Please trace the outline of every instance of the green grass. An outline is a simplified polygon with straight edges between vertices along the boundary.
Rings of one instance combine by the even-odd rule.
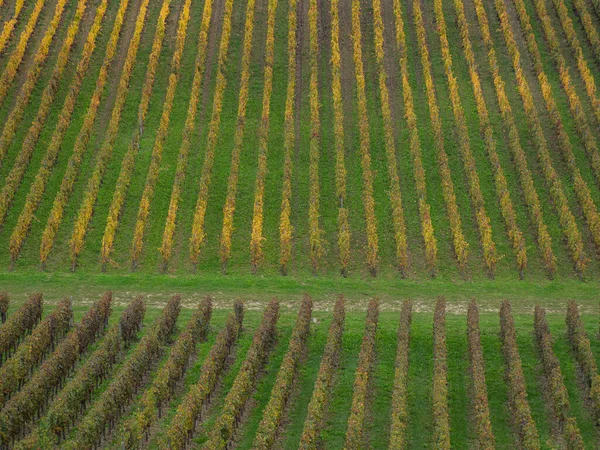
[[[456,265],[434,148],[410,1],[403,2],[403,12],[407,43],[410,81],[414,96],[433,223],[438,244],[439,276],[443,283],[469,281],[488,283],[459,149],[432,6],[423,3],[424,22],[445,142],[465,236],[471,247],[466,273],[461,273]],[[575,273],[532,143],[511,65],[492,2],[485,3],[502,76],[529,162],[558,261],[557,279],[597,281],[600,265],[564,162],[561,158],[543,103],[538,106],[552,158],[584,239],[585,250],[592,260],[588,272],[582,277]],[[198,269],[202,278],[220,273],[219,247],[236,122],[246,1],[234,2],[231,41],[224,70],[227,82],[205,222],[206,237]],[[239,280],[250,276],[250,240],[257,161],[257,143],[262,105],[267,4],[262,0],[257,3],[252,51],[247,116],[241,159],[229,274]],[[275,281],[279,270],[279,224],[282,180],[284,113],[287,79],[287,2],[280,0],[276,12],[273,84],[264,212],[265,262],[258,272],[278,285],[290,283],[286,280]],[[361,28],[375,201],[380,257],[379,276],[392,286],[397,280],[389,187],[374,42],[372,2],[361,0]],[[190,93],[203,0],[193,0],[180,74],[163,158],[151,208],[139,270],[144,276],[157,275],[160,245]],[[337,210],[331,81],[329,5],[321,5],[318,64],[320,109],[320,221],[326,248],[317,283],[345,285],[338,277]],[[162,108],[175,44],[173,40],[183,0],[173,0],[144,132],[115,240],[114,264],[107,269],[114,276],[129,276],[131,243],[137,213]],[[500,287],[518,280],[513,253],[499,209],[491,169],[479,131],[479,122],[452,3],[443,3],[450,49],[487,211],[500,258],[496,275]],[[297,104],[297,143],[294,153],[292,216],[294,235],[291,275],[299,282],[311,275],[308,238],[308,144],[310,139],[308,21],[306,7],[299,7]],[[208,57],[176,231],[173,262],[169,274],[187,279],[194,272],[188,261],[188,247],[214,94],[223,2],[215,3],[207,47]],[[136,126],[137,108],[160,3],[151,3],[111,161],[102,183],[77,270],[89,276],[99,272],[101,239],[121,162]],[[341,11],[342,71],[346,160],[351,241],[350,277],[358,284],[368,277],[364,264],[365,232],[354,65],[349,31],[350,11]],[[395,137],[411,265],[410,279],[429,283],[424,257],[401,90],[391,2],[383,2],[387,70],[390,83]],[[59,157],[15,269],[27,280],[38,267],[41,235],[90,99],[117,5],[111,3]],[[472,4],[465,2],[472,40],[502,164],[530,259],[524,278],[534,283],[547,281],[504,132]],[[95,163],[97,149],[101,145],[112,106],[113,86],[120,75],[115,61],[73,193],[48,262],[48,271],[62,275],[68,271],[68,243],[84,188]],[[8,249],[9,238],[55,126],[90,19],[84,21],[50,115],[0,234],[0,248]],[[532,3],[525,1],[547,73],[580,170],[596,203],[600,197],[600,188],[592,175]],[[73,10],[72,2],[68,5],[42,74],[26,110],[26,118],[34,116]],[[52,9],[49,1],[28,48],[21,70],[0,111],[0,118],[7,117]],[[524,69],[536,100],[541,97],[518,22],[511,13],[511,23],[520,46]],[[19,150],[30,122],[24,119],[0,171],[6,177]],[[595,126],[590,104],[571,56],[566,57],[590,124]],[[598,67],[578,19],[573,21],[591,69]],[[124,57],[130,33],[124,32],[119,44],[118,59]],[[5,53],[11,53],[24,22],[20,20]],[[136,19],[138,2],[132,1],[127,13],[127,24]],[[9,268],[8,251],[2,251],[0,271]],[[547,3],[553,25],[561,35],[552,5]],[[87,11],[90,17],[98,1],[91,1]],[[572,1],[565,5],[574,16]]]
[[[411,447],[422,448],[431,446],[432,426],[431,384],[433,367],[432,357],[432,311],[424,312],[415,304],[411,334],[408,403],[408,438]],[[447,316],[448,392],[452,445],[462,449],[470,446],[474,439],[474,428],[471,414],[469,364],[464,310],[454,308],[449,304]],[[389,438],[391,395],[393,389],[398,313],[384,308],[380,314],[369,404],[365,435],[371,449],[385,447]],[[333,379],[322,442],[329,448],[343,448],[357,362],[365,320],[364,312],[349,310],[346,317],[340,360]],[[317,304],[306,353],[302,361],[285,414],[276,448],[295,449],[298,445],[331,318],[331,312],[321,310]],[[481,307],[480,325],[486,368],[486,378],[493,430],[498,448],[508,448],[516,443],[508,407],[497,313]],[[528,399],[543,448],[553,448],[556,443],[556,432],[541,376],[541,366],[533,335],[532,315],[518,311],[515,315],[517,339],[527,386]],[[296,312],[286,308],[284,303],[278,325],[277,338],[245,410],[235,441],[240,448],[250,448],[274,383],[296,319]],[[557,311],[549,309],[548,320],[554,343],[554,351],[559,359],[570,398],[572,414],[576,419],[587,448],[595,448],[598,438],[591,412],[578,377],[577,365],[566,335],[564,309]],[[263,315],[250,304],[245,314],[244,330],[235,346],[230,365],[226,370],[208,410],[196,432],[191,448],[200,448],[216,419],[248,349]],[[177,408],[188,389],[198,379],[201,366],[230,310],[229,304],[214,310],[207,341],[199,344],[183,380],[179,384],[171,401],[160,420],[153,425],[149,448],[159,448]],[[598,316],[595,310],[581,315],[596,357],[600,362],[600,344],[597,338]],[[98,399],[136,344],[134,343],[94,394],[93,399]],[[183,307],[171,343],[191,317],[193,310]],[[149,306],[140,338],[162,311]],[[167,360],[170,349],[167,345],[159,361],[152,367],[145,386],[151,383],[159,367]],[[143,393],[143,389],[137,393],[118,424],[130,417]],[[120,424],[106,443],[107,448],[120,448]],[[110,324],[115,324],[124,308],[122,303],[116,302]],[[74,310],[77,321],[89,307],[75,302]],[[9,314],[19,305],[14,303]]]
[[[432,280],[426,269],[399,71],[391,1],[383,1],[386,57],[398,164],[411,265],[407,279],[400,279],[395,266],[395,249],[375,50],[371,0],[361,0],[361,29],[380,262],[377,278],[368,275],[364,262],[366,239],[356,91],[349,8],[340,10],[344,122],[351,257],[348,279],[340,277],[336,199],[329,4],[319,4],[320,194],[320,223],[326,248],[318,275],[312,275],[308,237],[310,109],[309,100],[309,29],[306,3],[299,3],[298,65],[292,208],[294,238],[289,277],[279,275],[279,225],[283,175],[284,114],[288,73],[287,36],[288,2],[280,0],[276,12],[273,84],[264,204],[264,264],[255,275],[250,272],[250,241],[262,106],[267,8],[266,0],[256,2],[246,124],[240,164],[231,258],[226,275],[222,275],[219,248],[238,106],[246,0],[234,1],[231,38],[224,74],[227,80],[205,222],[206,236],[197,270],[188,261],[190,235],[214,98],[223,1],[214,4],[199,106],[176,228],[173,262],[167,274],[158,273],[159,252],[189,100],[204,0],[193,0],[176,95],[138,272],[130,273],[130,251],[136,218],[165,97],[178,20],[184,0],[172,0],[165,38],[141,143],[115,240],[114,264],[100,274],[101,240],[120,167],[137,122],[137,110],[161,2],[150,4],[114,148],[99,194],[76,274],[69,271],[69,240],[82,196],[108,125],[121,65],[140,0],[130,0],[122,36],[75,187],[45,271],[38,270],[41,236],[93,92],[119,3],[110,1],[97,44],[57,161],[14,271],[9,271],[9,239],[57,123],[98,0],[91,0],[49,115],[0,233],[0,289],[10,291],[13,310],[32,292],[44,292],[47,312],[63,296],[73,296],[76,320],[105,290],[113,290],[116,303],[111,325],[133,296],[143,294],[149,305],[142,336],[172,293],[181,293],[184,306],[177,328],[181,330],[201,297],[212,294],[216,307],[208,339],[199,348],[164,417],[155,425],[149,447],[158,449],[182,397],[194,382],[234,299],[244,299],[248,305],[244,331],[203,424],[197,429],[194,448],[204,442],[239,369],[260,320],[265,301],[276,295],[283,303],[277,341],[258,381],[235,441],[240,448],[250,448],[291,335],[299,299],[307,292],[317,301],[307,351],[300,368],[277,443],[278,448],[297,448],[325,343],[335,296],[346,294],[348,311],[339,365],[331,391],[331,401],[322,437],[325,447],[343,447],[368,297],[378,297],[382,305],[366,432],[369,448],[384,448],[388,442],[398,317],[402,299],[415,301],[409,377],[409,443],[416,448],[431,446],[432,303],[439,294],[447,297],[448,370],[451,442],[458,449],[473,445],[465,316],[466,304],[475,297],[482,308],[481,325],[492,425],[498,449],[516,445],[507,401],[497,310],[502,299],[512,301],[531,408],[544,449],[555,445],[554,423],[544,393],[537,352],[532,335],[532,308],[536,302],[545,306],[575,418],[588,448],[598,447],[598,435],[565,332],[564,315],[567,300],[578,300],[596,358],[600,362],[597,318],[600,263],[554,134],[512,4],[508,2],[511,24],[519,45],[524,70],[538,108],[551,156],[591,260],[587,274],[576,274],[538,160],[493,2],[484,1],[500,69],[558,262],[556,279],[550,280],[544,270],[515,167],[511,155],[472,2],[463,2],[500,159],[530,259],[523,280],[519,280],[513,253],[498,206],[490,163],[480,133],[477,111],[452,2],[443,2],[450,49],[482,191],[500,258],[495,280],[487,277],[461,159],[431,1],[422,3],[427,39],[445,143],[465,236],[471,247],[466,274],[457,268],[435,151],[410,0],[402,1],[407,44],[409,80],[413,91],[433,225],[438,243],[439,272]],[[600,207],[600,187],[591,170],[532,1],[525,0],[536,42],[579,168],[594,201]],[[70,0],[20,125],[0,169],[0,181],[9,174],[39,105],[77,2]],[[16,78],[0,108],[0,123],[6,121],[54,9],[55,1],[47,1]],[[592,131],[598,124],[551,1],[545,2]],[[586,38],[572,0],[564,0],[595,81],[600,83],[600,67]],[[28,1],[0,61],[3,71],[34,4]],[[170,353],[167,347],[148,376],[149,384]],[[119,449],[120,433],[115,432],[107,445]],[[110,381],[106,379],[93,395],[96,400]],[[6,18],[13,6],[3,5],[0,15]],[[600,23],[588,2],[594,25]]]

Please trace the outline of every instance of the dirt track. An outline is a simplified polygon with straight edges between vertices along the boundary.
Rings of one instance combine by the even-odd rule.
[[[202,96],[198,112],[198,130],[200,134],[204,126],[208,124],[206,120],[206,113],[209,102],[211,98],[210,94],[211,90],[211,82],[213,78],[213,70],[216,60],[221,34],[225,1],[223,0],[214,0],[212,12],[211,23],[209,30],[208,36],[205,65],[210,70],[205,70],[202,82]]]
[[[96,119],[94,128],[98,134],[103,135],[104,131],[108,126],[119,85],[119,79],[128,53],[129,45],[135,29],[135,25],[138,14],[140,8],[141,0],[130,0],[121,31],[117,51],[110,67],[108,82],[108,94],[104,94],[101,99],[102,105]],[[146,17],[146,22],[144,29],[148,26],[148,22],[151,18],[148,10]],[[141,40],[140,47],[143,44]]]
[[[355,70],[353,56],[353,47],[351,37],[352,22],[351,19],[351,0],[341,0],[339,4],[340,36],[340,47],[341,61],[340,68],[341,74],[342,100],[344,116],[344,129],[350,130],[353,129],[353,120],[355,104]]]

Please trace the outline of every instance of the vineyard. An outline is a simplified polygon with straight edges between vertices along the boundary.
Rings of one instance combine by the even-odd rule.
[[[307,449],[600,449],[600,33],[600,0],[0,0],[0,449]]]
[[[152,275],[226,274],[236,276],[320,276],[371,279],[520,280],[600,280],[600,239],[600,6],[596,0],[331,0],[159,0],[8,0],[0,2],[0,267],[1,271],[127,275],[133,273]]]
[[[192,448],[214,449],[413,448],[598,448],[597,422],[600,412],[600,346],[597,309],[571,302],[559,310],[513,306],[507,300],[494,308],[480,308],[476,301],[457,304],[440,297],[429,307],[406,299],[395,307],[375,299],[358,304],[341,296],[324,304],[308,296],[292,301],[272,300],[258,308],[240,300],[228,305],[207,296],[198,301],[175,295],[158,309],[141,296],[117,300],[109,291],[85,307],[68,299],[48,302],[42,293],[17,301],[5,292],[1,294],[0,443],[5,449]]]

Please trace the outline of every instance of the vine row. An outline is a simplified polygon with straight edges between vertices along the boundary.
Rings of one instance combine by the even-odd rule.
[[[408,74],[408,66],[407,49],[401,1],[393,0],[395,23],[395,31],[396,43],[399,53],[399,61],[406,121],[409,134],[409,143],[410,151],[413,162],[413,172],[415,180],[415,186],[418,198],[418,206],[425,251],[425,259],[427,267],[431,274],[435,275],[437,264],[437,242],[431,218],[431,208],[427,198],[425,171],[423,164],[421,147],[417,124],[417,118],[415,113],[413,96]]]
[[[210,185],[215,151],[217,144],[219,133],[223,98],[227,83],[226,74],[226,64],[231,32],[231,19],[233,7],[233,0],[226,0],[217,66],[217,74],[212,113],[209,128],[203,165],[199,183],[200,187],[194,214],[190,242],[190,261],[195,267],[198,263],[202,244],[205,238],[204,225],[205,216],[208,200],[208,193]]]
[[[339,0],[332,0],[330,5],[331,27],[331,57],[332,91],[334,115],[335,176],[336,196],[339,200],[337,221],[338,229],[338,243],[341,271],[342,276],[346,276],[350,259],[350,230],[348,218],[348,210],[345,205],[347,193],[346,182],[347,173],[345,163],[344,124],[341,83],[341,70],[340,65],[341,59],[339,38],[340,34],[339,13]]]
[[[0,407],[4,407],[11,397],[19,390],[32,374],[34,370],[47,354],[51,353],[59,341],[70,329],[73,316],[72,306],[70,299],[63,299],[49,315],[44,318],[18,348],[14,355],[0,367]]]
[[[161,315],[157,318],[151,328],[140,341],[124,364],[115,375],[110,384],[100,397],[92,406],[88,413],[77,427],[75,435],[64,447],[68,449],[92,448],[101,438],[106,430],[111,431],[130,402],[133,396],[142,386],[145,380],[145,376],[159,357],[162,347],[173,332],[180,310],[180,296],[173,296],[163,310]]]
[[[433,408],[433,447],[439,449],[450,449],[450,422],[448,402],[448,375],[447,358],[446,335],[446,324],[445,313],[446,303],[444,297],[438,297],[435,307],[434,314],[433,330],[434,350],[433,361],[434,365],[432,394]]]
[[[364,333],[358,358],[358,365],[356,371],[352,399],[345,444],[345,449],[358,449],[363,448],[365,439],[364,436],[365,422],[369,403],[368,398],[372,380],[371,381],[373,366],[375,361],[377,328],[379,315],[379,302],[373,298],[369,303]]]
[[[248,101],[252,42],[253,37],[254,21],[255,0],[249,0],[246,9],[245,27],[241,70],[237,117],[234,141],[234,145],[231,156],[230,171],[228,179],[227,192],[225,204],[223,207],[223,221],[220,244],[220,252],[222,268],[225,273],[231,253],[231,238],[234,227],[234,219],[239,172],[240,156],[242,149],[244,137],[246,118],[246,110]]]
[[[177,383],[182,379],[186,371],[191,357],[198,343],[205,339],[209,328],[212,311],[212,300],[208,297],[201,302],[174,345],[167,361],[157,374],[151,386],[144,394],[139,403],[138,411],[123,425],[123,445],[129,449],[139,448],[143,442],[148,440],[150,429],[156,418],[160,419],[163,413],[163,407],[171,399]]]
[[[26,302],[5,321],[0,329],[0,365],[12,355],[17,349],[20,343],[30,331],[31,332],[41,319],[43,311],[43,295],[38,293],[30,296]],[[3,298],[8,298],[8,296],[3,296]]]
[[[293,153],[296,141],[295,128],[295,114],[294,107],[296,92],[296,75],[297,29],[297,18],[298,0],[290,0],[288,6],[288,40],[287,52],[288,58],[287,69],[288,73],[284,119],[284,154],[283,177],[281,208],[279,229],[280,241],[280,256],[279,261],[281,273],[286,275],[292,254],[293,227],[291,221],[291,211],[293,164]]]
[[[534,315],[534,323],[536,340],[540,355],[540,359],[543,367],[547,384],[547,389],[550,394],[550,399],[555,416],[558,420],[561,433],[566,444],[566,448],[572,450],[580,450],[585,448],[580,431],[577,425],[576,419],[569,414],[570,405],[568,392],[564,383],[559,361],[553,350],[553,343],[546,317],[545,309],[536,304]]]
[[[253,449],[266,450],[272,448],[280,425],[282,421],[286,405],[291,393],[301,360],[306,351],[306,344],[310,331],[310,325],[312,313],[313,303],[309,296],[305,295],[299,310],[295,326],[291,336],[287,352],[284,357],[276,378],[269,401],[266,406],[252,446]]]
[[[203,447],[207,450],[227,449],[232,438],[241,420],[242,413],[254,387],[260,371],[267,359],[275,339],[277,322],[279,317],[279,303],[275,298],[267,306],[258,329],[253,336],[253,340],[240,369],[232,385],[225,398],[223,406],[218,417],[209,433],[208,440]]]
[[[476,302],[473,301],[469,304],[467,316],[467,332],[469,352],[470,368],[470,374],[472,385],[472,402],[473,414],[475,421],[476,438],[480,449],[485,450],[493,450],[495,447],[495,440],[491,424],[485,373],[485,364],[481,342],[479,322],[479,310]]]
[[[64,210],[71,196],[82,162],[84,154],[89,142],[104,88],[108,79],[108,71],[114,59],[129,0],[122,0],[108,42],[103,63],[96,80],[95,89],[84,118],[83,124],[78,134],[65,172],[63,176],[59,190],[54,199],[52,207],[43,232],[40,247],[40,263],[44,266],[55,241],[56,235],[63,218]],[[64,135],[64,131],[60,135],[60,141]],[[67,116],[70,121],[71,114]],[[68,126],[68,120],[64,128]]]
[[[4,446],[11,446],[16,438],[22,435],[27,428],[30,422],[46,410],[49,403],[56,394],[61,389],[66,378],[72,371],[80,357],[99,336],[107,325],[111,311],[112,293],[107,293],[88,310],[78,325],[60,343],[54,351],[44,362],[28,383],[15,395],[7,403],[0,414],[0,443]]]
[[[360,152],[362,172],[363,189],[362,196],[365,213],[367,242],[366,255],[366,261],[367,267],[373,276],[377,273],[378,259],[378,246],[377,221],[375,214],[375,206],[373,182],[373,173],[371,165],[369,125],[367,111],[367,105],[365,89],[365,79],[363,66],[360,9],[360,0],[352,0],[352,36],[355,77],[357,88],[357,101],[360,139]]]
[[[206,52],[213,2],[205,1],[203,9],[201,26],[200,28],[191,94],[179,152],[174,180],[161,245],[159,250],[162,260],[162,269],[166,270],[171,260],[177,215],[185,181],[187,164],[195,126],[195,120],[197,114],[203,75],[205,70]],[[133,163],[130,170],[133,171]]]
[[[373,0],[373,10],[374,38],[378,70],[379,88],[381,99],[381,109],[383,118],[386,156],[390,186],[389,195],[392,207],[392,217],[396,247],[396,260],[401,274],[405,276],[409,268],[406,229],[398,171],[396,156],[396,143],[394,135],[393,122],[390,104],[390,95],[387,83],[388,77],[385,64],[384,37],[384,27],[380,0]]]
[[[392,397],[389,449],[396,450],[400,450],[404,448],[407,441],[407,429],[409,417],[408,410],[408,403],[409,359],[412,317],[412,302],[406,299],[402,306],[399,323],[394,378]]]
[[[176,38],[176,49],[171,60],[171,72],[161,117],[151,156],[151,160],[138,210],[134,232],[131,254],[132,264],[132,271],[137,268],[143,247],[143,238],[149,215],[155,188],[159,173],[164,147],[168,135],[171,113],[178,83],[181,63],[190,15],[191,0],[186,0],[179,18],[179,23]]]
[[[95,17],[90,29],[85,43],[73,78],[69,86],[68,92],[55,129],[53,133],[35,178],[28,192],[23,209],[19,215],[17,223],[10,236],[9,248],[11,260],[11,266],[15,264],[41,201],[60,151],[62,141],[70,122],[71,118],[82,83],[89,67],[90,60],[95,48],[97,38],[106,12],[108,0],[102,0],[96,11]],[[41,131],[41,123],[36,120],[35,127],[39,125]],[[129,0],[122,0],[125,4]]]
[[[500,311],[500,332],[505,365],[505,375],[507,383],[508,391],[509,406],[520,444],[525,449],[540,449],[540,443],[535,423],[532,417],[527,397],[526,386],[519,353],[515,328],[511,310],[511,306],[508,301],[504,301],[501,306]]]
[[[229,315],[225,327],[220,331],[210,352],[203,364],[197,383],[192,386],[181,402],[167,431],[164,445],[174,450],[184,450],[192,438],[198,424],[201,420],[222,372],[225,368],[226,360],[239,336],[243,320],[244,311],[242,302],[236,302],[233,312]]]
[[[93,214],[94,208],[105,172],[112,157],[114,144],[116,138],[123,109],[129,90],[129,83],[137,55],[148,8],[149,0],[143,0],[136,17],[134,33],[131,39],[120,77],[116,94],[116,99],[113,106],[109,123],[96,159],[96,163],[92,174],[83,193],[83,200],[77,214],[69,245],[72,270],[75,271],[78,257],[83,247],[86,233]]]
[[[300,450],[316,449],[320,441],[320,435],[325,423],[325,417],[326,411],[329,401],[332,383],[339,359],[341,348],[345,317],[345,301],[343,296],[339,296],[334,308],[333,319],[330,325],[324,351],[310,401],[299,446]]]

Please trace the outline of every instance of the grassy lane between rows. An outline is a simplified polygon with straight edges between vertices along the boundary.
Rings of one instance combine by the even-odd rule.
[[[430,445],[433,425],[432,392],[433,363],[431,357],[433,349],[433,314],[415,308],[411,330],[411,337],[408,391],[408,439],[411,445],[419,448]],[[455,311],[447,304],[448,383],[451,445],[466,449],[474,440],[474,427],[472,422],[465,313]],[[391,393],[393,386],[394,364],[399,316],[398,312],[382,309],[377,334],[371,409],[367,417],[366,435],[372,448],[385,448],[389,439]],[[365,323],[365,313],[349,310],[346,316],[340,363],[335,376],[322,442],[329,448],[343,448],[357,361]],[[297,448],[306,417],[306,408],[311,397],[332,313],[316,310],[305,355],[289,401],[276,444],[277,448]],[[506,403],[507,391],[504,375],[505,367],[501,349],[498,313],[481,307],[480,322],[481,338],[486,367],[486,379],[493,430],[498,448],[505,448],[515,444],[513,427]],[[543,449],[557,445],[556,425],[543,391],[538,350],[534,340],[532,315],[519,312],[514,315],[518,346],[523,366],[529,403]],[[277,326],[277,341],[252,395],[235,441],[238,448],[250,448],[290,338],[297,314],[284,308]],[[560,362],[575,417],[587,447],[592,448],[598,444],[598,434],[578,379],[576,362],[566,336],[565,311],[564,307],[547,315],[556,354]],[[230,360],[230,365],[225,373],[202,423],[197,429],[192,447],[197,448],[204,442],[222,406],[223,401],[237,374],[263,314],[248,302],[244,322],[244,330]],[[148,448],[158,448],[184,394],[198,379],[200,369],[231,308],[231,302],[215,308],[207,341],[199,344],[195,357],[161,419],[156,422]],[[581,315],[596,359],[600,361],[600,343],[596,337],[598,330],[598,312]],[[161,309],[148,307],[138,341],[149,330],[152,323],[161,313]],[[177,330],[181,333],[194,310],[183,308],[177,323]],[[115,299],[109,326],[120,317],[124,307]],[[120,448],[120,432],[115,432],[110,437],[107,448]],[[148,377],[149,384],[155,376],[159,366],[167,359],[170,349],[166,348],[159,362]],[[75,302],[74,315],[77,321],[90,306]],[[135,348],[135,342],[110,373],[115,374]],[[110,382],[106,379],[94,393],[93,399],[98,399]],[[13,301],[9,310],[9,316],[16,310],[19,302]],[[54,307],[47,303],[44,313],[48,314]],[[134,399],[133,406],[141,397],[141,390]]]

